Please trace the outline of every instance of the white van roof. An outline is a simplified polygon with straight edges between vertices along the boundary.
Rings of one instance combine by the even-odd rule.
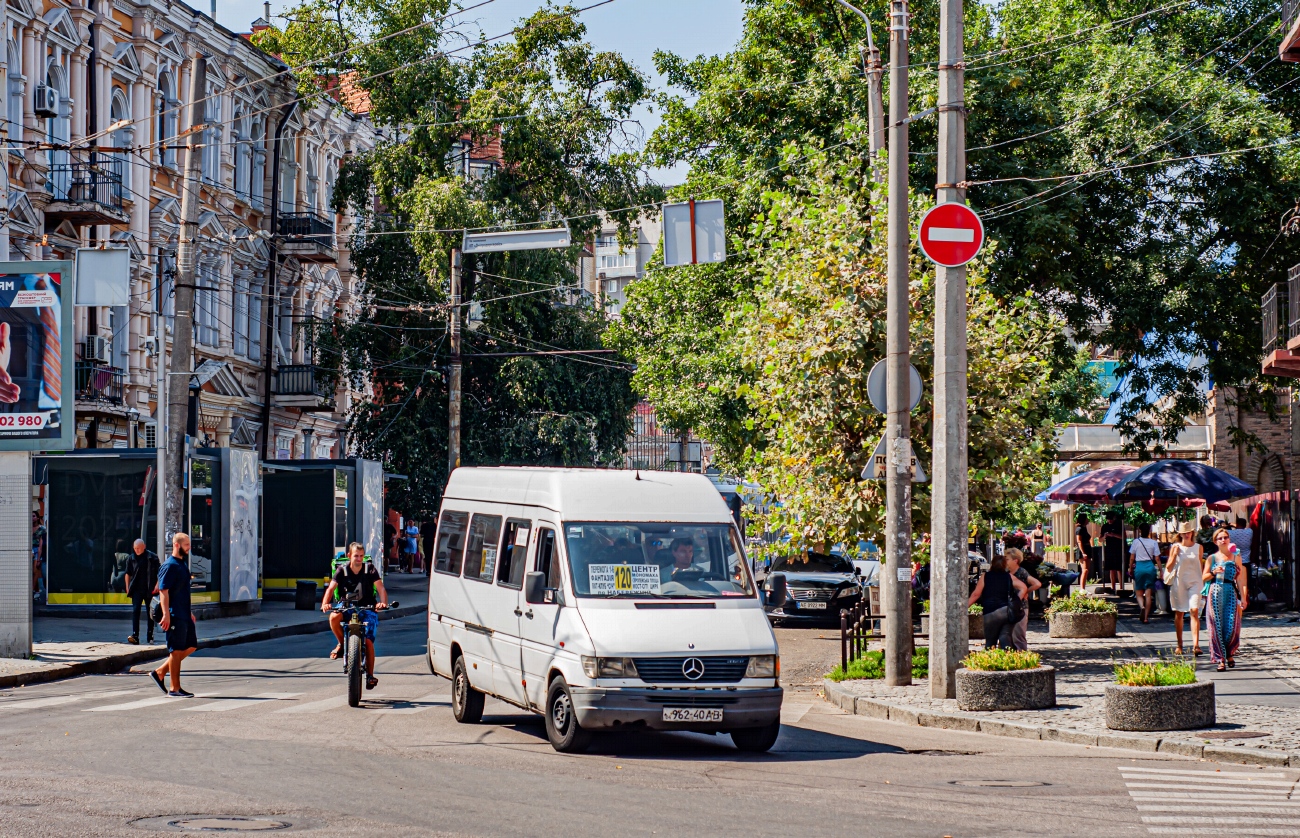
[[[730,523],[733,519],[720,493],[705,475],[662,471],[518,467],[462,468],[453,471],[445,493],[445,500],[485,501],[547,508],[556,511],[565,521],[632,521],[698,523]]]

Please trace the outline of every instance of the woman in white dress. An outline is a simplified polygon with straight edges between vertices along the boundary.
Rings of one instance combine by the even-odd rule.
[[[1189,521],[1180,523],[1178,530],[1179,541],[1171,547],[1165,569],[1167,573],[1173,572],[1172,581],[1168,583],[1170,603],[1175,613],[1175,625],[1177,644],[1176,654],[1183,654],[1183,626],[1185,614],[1190,614],[1193,650],[1193,655],[1200,655],[1199,636],[1200,623],[1199,619],[1204,559],[1201,545],[1195,542],[1196,523]]]

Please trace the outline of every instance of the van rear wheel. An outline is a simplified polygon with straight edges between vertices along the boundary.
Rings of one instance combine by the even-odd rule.
[[[748,752],[761,753],[769,751],[774,745],[779,735],[780,723],[778,719],[763,727],[739,729],[728,731],[737,750]]]
[[[567,684],[562,677],[557,677],[551,683],[547,693],[546,709],[544,714],[546,731],[549,740],[555,750],[562,753],[575,753],[584,751],[590,743],[591,732],[580,727],[573,705],[572,697]]]
[[[481,719],[483,711],[485,698],[483,693],[473,688],[470,682],[463,657],[457,657],[453,666],[453,684],[452,705],[453,715],[457,722],[468,724],[478,723]]]

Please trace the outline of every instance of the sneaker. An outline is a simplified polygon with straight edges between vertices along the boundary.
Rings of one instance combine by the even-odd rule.
[[[133,645],[139,645],[138,637],[134,633],[127,638],[126,643]]]
[[[157,673],[157,671],[151,671],[150,674],[153,680],[162,691],[166,694],[169,692],[162,679]]]
[[[181,688],[181,690],[169,691],[168,694],[170,697],[181,698],[191,698],[195,695]]]

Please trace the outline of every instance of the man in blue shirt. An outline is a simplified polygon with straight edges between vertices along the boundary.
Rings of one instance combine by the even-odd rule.
[[[160,626],[165,632],[169,655],[160,668],[151,672],[152,677],[161,690],[171,697],[186,698],[194,696],[180,687],[181,662],[196,650],[197,642],[194,617],[191,611],[191,576],[188,564],[190,537],[184,533],[177,533],[173,538],[172,554],[159,570],[158,581],[162,610]],[[164,678],[170,675],[170,691],[164,683]]]

